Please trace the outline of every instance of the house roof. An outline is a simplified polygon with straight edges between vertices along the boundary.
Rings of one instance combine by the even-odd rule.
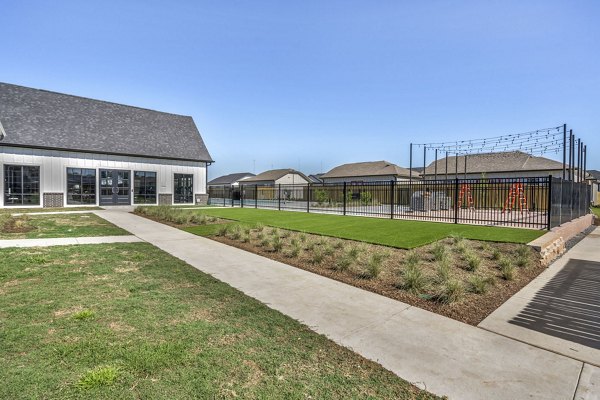
[[[600,171],[596,170],[587,170],[587,172],[592,178],[596,180],[600,180]]]
[[[230,185],[243,179],[247,177],[252,177],[256,175],[248,172],[242,173],[234,173],[218,177],[208,182],[208,185]]]
[[[381,161],[350,163],[341,165],[334,168],[322,175],[322,178],[336,178],[366,176],[391,176],[409,177],[410,173],[409,169],[401,167],[390,162],[381,160]],[[418,176],[418,173],[413,171],[413,176]]]
[[[519,172],[528,171],[539,171],[562,170],[563,163],[543,157],[539,157],[518,151],[510,152],[488,153],[467,155],[467,173]],[[450,156],[448,159],[448,174],[454,174],[456,170],[456,163],[458,159],[458,173],[464,173],[465,156]],[[437,171],[438,175],[445,174],[446,158],[442,158],[437,161]],[[427,175],[433,175],[435,172],[435,161],[427,166],[425,173]]]
[[[173,114],[70,95],[9,84],[0,82],[0,119],[6,134],[0,145],[75,151],[197,161],[213,161],[201,137],[192,117]]]
[[[323,182],[321,178],[323,174],[324,173],[317,173],[319,174],[314,174],[308,175],[309,181],[312,183],[321,183]]]
[[[302,173],[296,170],[292,169],[275,169],[273,170],[268,170],[250,178],[244,180],[244,182],[255,182],[270,181],[274,181],[279,179],[288,174],[297,174],[304,178],[308,182],[311,180]]]

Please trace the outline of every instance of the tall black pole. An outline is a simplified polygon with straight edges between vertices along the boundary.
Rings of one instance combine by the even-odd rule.
[[[458,153],[456,153],[455,156],[455,179],[458,179]]]
[[[446,151],[445,166],[445,179],[448,180],[448,151]]]
[[[569,139],[569,180],[572,181],[573,179],[573,163],[574,151],[573,153],[574,147],[574,137],[572,131],[573,130],[570,130]]]
[[[576,175],[576,181],[581,182],[581,166],[580,168],[581,160],[581,139],[577,139],[577,161],[576,166],[577,164]]]
[[[427,149],[425,145],[424,144],[423,161],[423,168],[424,180],[426,180],[425,178],[426,162],[426,151]]]
[[[435,149],[435,169],[434,180],[437,181],[438,165],[437,166],[438,158],[438,149]]]
[[[583,149],[583,168],[584,182],[588,183],[587,182],[587,145],[585,145]]]
[[[410,143],[410,154],[409,161],[410,165],[409,170],[409,184],[412,183],[412,175],[413,167],[412,163],[413,159],[413,145],[414,144]]]
[[[563,127],[563,174],[562,179],[565,180],[566,178],[566,124],[564,124]]]
[[[467,154],[465,154],[464,157],[464,178],[466,181],[467,177]]]

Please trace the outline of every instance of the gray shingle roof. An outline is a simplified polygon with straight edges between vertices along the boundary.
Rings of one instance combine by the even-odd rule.
[[[261,173],[253,177],[244,180],[244,182],[255,182],[270,181],[274,181],[288,174],[297,174],[304,178],[307,182],[310,181],[304,174],[296,170],[292,169],[275,169],[273,170],[269,170]]]
[[[588,170],[587,172],[593,179],[600,180],[600,171],[596,170]]]
[[[362,176],[390,176],[409,177],[410,174],[409,169],[404,168],[384,160],[380,161],[351,163],[345,164],[336,167],[324,174],[321,178],[336,178]],[[413,170],[413,177],[417,177],[418,173]]]
[[[243,173],[235,173],[222,176],[216,178],[208,182],[208,185],[230,185],[246,177],[251,177],[255,176],[254,174],[247,172]]]
[[[543,157],[539,157],[518,151],[506,152],[467,155],[467,173],[519,172],[524,171],[539,171],[562,170],[563,163]],[[464,164],[465,156],[450,156],[448,159],[448,173],[454,175],[456,162],[458,157],[458,173],[464,173]],[[442,158],[437,161],[437,174],[445,174],[446,159]],[[427,166],[425,175],[433,175],[435,172],[435,161]]]
[[[135,107],[4,83],[0,83],[0,117],[7,136],[0,143],[4,145],[89,152],[199,161],[213,161],[196,127],[192,117],[166,113]]]

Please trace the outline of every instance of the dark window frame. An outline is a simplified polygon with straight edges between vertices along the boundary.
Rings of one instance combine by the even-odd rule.
[[[13,206],[41,206],[41,167],[37,165],[9,164],[3,164],[3,180],[4,184],[3,191],[3,202],[4,206],[12,207]],[[7,172],[9,168],[20,168],[20,192],[14,192],[8,189],[13,189],[14,183],[9,184],[8,179]],[[37,170],[37,180],[34,179],[26,184],[25,177],[31,174],[24,174],[25,169]],[[24,200],[26,196],[37,200],[38,201],[26,202]],[[20,202],[9,202],[10,199],[14,200],[20,198]],[[31,186],[37,186],[37,191],[32,191]],[[30,190],[26,191],[27,186]]]
[[[194,204],[194,184],[193,180],[194,178],[194,174],[174,173],[173,178],[173,204]],[[182,179],[188,180],[190,181],[189,190],[184,186],[178,185]]]
[[[157,188],[158,180],[158,173],[155,171],[143,171],[133,170],[133,204],[157,204],[158,200],[158,192]],[[149,174],[153,174],[154,178],[153,193],[152,192],[152,185],[147,182]],[[142,186],[138,186],[138,174],[143,174],[143,177],[141,176],[143,184]],[[138,201],[139,198],[143,198],[145,201]],[[153,201],[148,201],[150,199]]]
[[[67,185],[66,192],[66,205],[97,205],[97,200],[98,185],[97,180],[97,170],[93,168],[67,167],[66,170]],[[79,192],[72,191],[70,187],[70,182],[74,181],[70,175],[75,175],[75,171],[79,171]],[[89,192],[84,193],[84,187],[89,187],[92,181],[88,180],[84,181],[84,178],[89,175],[84,175],[84,171],[93,172],[93,192]],[[78,198],[80,201],[73,201],[74,198]],[[88,201],[84,201],[85,198]]]

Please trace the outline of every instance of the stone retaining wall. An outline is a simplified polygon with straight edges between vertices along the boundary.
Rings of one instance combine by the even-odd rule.
[[[529,243],[529,246],[540,252],[542,263],[547,266],[566,251],[566,243],[573,237],[589,228],[594,222],[594,215],[589,214],[571,221],[555,228],[539,238]]]

